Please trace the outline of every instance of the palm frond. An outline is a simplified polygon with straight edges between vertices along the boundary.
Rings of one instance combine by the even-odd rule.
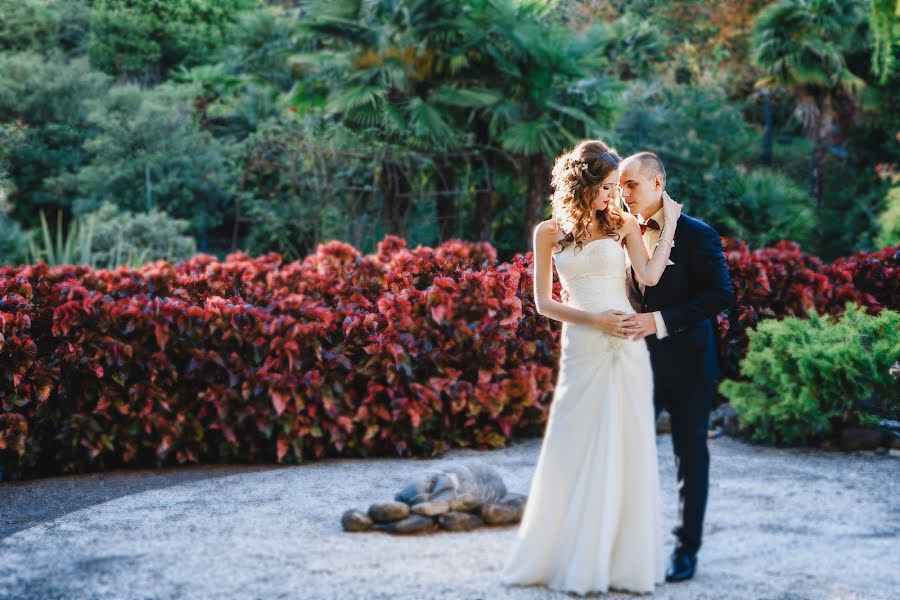
[[[503,148],[511,152],[527,155],[539,153],[552,154],[554,146],[548,122],[544,121],[518,122],[501,135],[501,144]]]
[[[410,122],[413,132],[417,137],[429,139],[439,146],[449,146],[455,143],[457,135],[453,128],[449,125],[439,110],[421,98],[413,98],[410,102],[409,110]]]
[[[326,109],[333,112],[343,113],[356,108],[368,105],[371,106],[376,106],[380,99],[384,98],[386,91],[383,87],[374,85],[362,85],[336,90],[329,95],[326,104]]]

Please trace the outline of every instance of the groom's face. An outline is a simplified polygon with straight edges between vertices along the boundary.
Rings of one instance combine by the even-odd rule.
[[[651,215],[645,213],[657,204],[662,194],[661,179],[657,176],[651,177],[642,171],[641,166],[638,161],[625,161],[621,168],[620,175],[620,183],[623,198],[632,214],[641,213],[645,218]]]

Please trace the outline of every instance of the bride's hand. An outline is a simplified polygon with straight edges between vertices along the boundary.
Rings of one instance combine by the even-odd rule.
[[[682,212],[683,205],[673,200],[669,195],[667,191],[663,191],[663,212],[665,223],[670,224],[676,223]]]
[[[599,313],[593,315],[593,324],[607,334],[613,336],[621,338],[627,338],[629,334],[625,333],[625,320],[630,314],[613,308],[612,309]]]

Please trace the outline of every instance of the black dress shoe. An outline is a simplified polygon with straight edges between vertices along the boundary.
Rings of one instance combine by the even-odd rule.
[[[672,553],[670,566],[666,574],[666,581],[672,582],[683,581],[692,578],[696,569],[697,559],[696,554],[690,554],[678,551]]]

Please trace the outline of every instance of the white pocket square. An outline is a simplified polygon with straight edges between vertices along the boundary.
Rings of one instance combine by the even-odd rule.
[[[668,259],[667,262],[667,266],[670,265],[674,265],[675,263],[670,259]]]

